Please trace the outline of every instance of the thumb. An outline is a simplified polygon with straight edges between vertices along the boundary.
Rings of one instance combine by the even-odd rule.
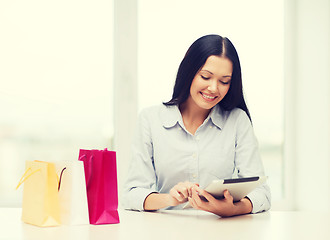
[[[225,190],[224,193],[224,197],[226,200],[233,201],[233,197],[232,196],[228,190]]]
[[[201,195],[205,197],[206,200],[210,202],[214,200],[214,198],[211,194],[206,191],[201,189],[199,188],[200,187],[196,188],[197,192]]]

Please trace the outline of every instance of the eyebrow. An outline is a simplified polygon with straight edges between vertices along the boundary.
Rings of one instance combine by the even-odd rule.
[[[215,75],[213,73],[208,70],[203,69],[200,71],[205,71],[211,74],[211,75]],[[232,75],[225,75],[221,77],[226,77],[224,78],[230,77],[231,79]]]

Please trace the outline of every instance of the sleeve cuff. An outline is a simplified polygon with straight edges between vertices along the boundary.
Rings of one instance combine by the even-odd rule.
[[[124,208],[127,209],[133,210],[144,211],[144,202],[147,197],[148,196],[152,193],[156,193],[153,189],[135,188],[134,188],[123,198],[125,198],[123,202]]]
[[[264,194],[264,193],[256,191],[254,191],[252,192],[246,196],[251,202],[252,204],[252,209],[251,213],[256,213],[269,210],[270,208],[270,203],[269,201]]]

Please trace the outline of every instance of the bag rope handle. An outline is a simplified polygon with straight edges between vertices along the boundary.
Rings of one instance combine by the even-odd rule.
[[[40,168],[33,171],[31,170],[33,169],[29,168],[28,168],[23,175],[19,181],[18,186],[17,184],[16,191],[20,186],[22,184],[30,177],[35,173],[39,171],[41,171],[41,169]],[[29,175],[28,172],[28,171],[32,171]]]
[[[58,182],[58,192],[60,190],[61,182],[63,173],[66,169],[66,167],[64,167],[61,172],[60,175]]]

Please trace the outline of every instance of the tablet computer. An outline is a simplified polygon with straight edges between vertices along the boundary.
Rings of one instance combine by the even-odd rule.
[[[228,190],[232,196],[234,201],[235,202],[240,200],[246,196],[257,187],[264,183],[267,179],[267,177],[265,176],[257,176],[253,177],[249,177],[229,179],[225,179],[215,180],[210,183],[204,190],[210,193],[214,197],[219,199],[223,198],[223,191]],[[190,207],[189,201],[183,208],[187,208]],[[204,198],[203,196],[203,200],[205,200]]]

